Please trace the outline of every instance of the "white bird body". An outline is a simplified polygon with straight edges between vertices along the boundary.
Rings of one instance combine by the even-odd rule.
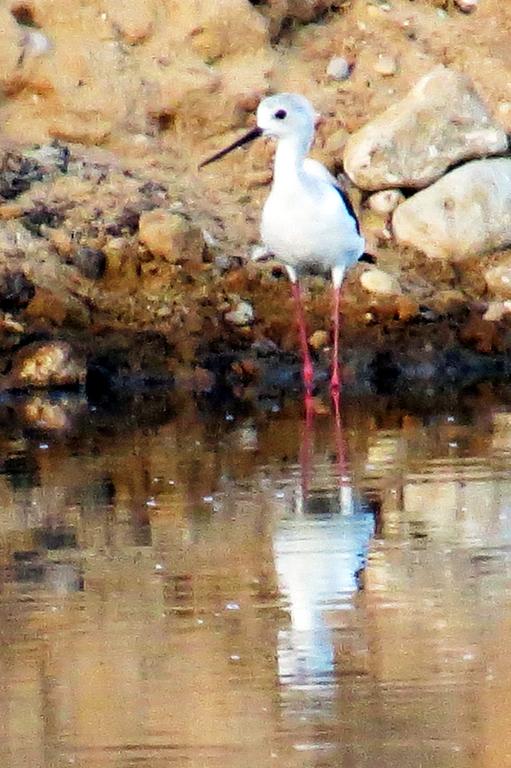
[[[294,94],[280,94],[261,101],[257,113],[257,124],[264,134],[271,135],[278,140],[275,158],[273,184],[270,194],[264,206],[261,223],[261,236],[266,247],[287,267],[291,280],[295,280],[302,269],[313,266],[332,271],[334,284],[340,284],[346,269],[357,261],[364,251],[364,241],[359,232],[358,223],[351,206],[339,188],[336,180],[320,162],[307,157],[314,135],[315,114],[309,102],[301,96]]]
[[[291,175],[284,166],[284,174],[278,175],[279,165],[277,161],[273,187],[263,209],[261,224],[261,235],[266,248],[289,269],[299,273],[303,267],[313,266],[326,270],[338,269],[343,271],[357,261],[364,251],[364,242],[357,230],[356,221],[348,211],[335,180],[321,164],[306,157],[301,163],[301,167]]]

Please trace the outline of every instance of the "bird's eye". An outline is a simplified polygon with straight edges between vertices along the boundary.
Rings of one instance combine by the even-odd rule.
[[[274,114],[274,117],[277,119],[282,120],[286,118],[287,114],[286,110],[282,109],[278,109]]]

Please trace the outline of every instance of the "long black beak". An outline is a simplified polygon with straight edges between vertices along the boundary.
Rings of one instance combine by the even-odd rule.
[[[200,169],[213,162],[220,159],[235,149],[244,145],[261,136],[263,132],[261,128],[255,127],[249,131],[244,135],[225,148],[200,163],[198,167]]]

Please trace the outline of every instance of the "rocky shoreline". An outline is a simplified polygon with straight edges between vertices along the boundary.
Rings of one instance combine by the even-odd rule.
[[[475,59],[487,55],[491,39],[481,20],[511,23],[511,14],[491,2],[467,16],[450,4],[356,1],[336,10],[317,2],[226,3],[229,32],[198,3],[194,14],[206,14],[197,33],[183,4],[176,2],[172,31],[159,24],[151,2],[129,6],[122,18],[103,3],[92,3],[73,33],[82,47],[74,60],[64,36],[66,17],[36,0],[3,8],[1,20],[14,49],[1,63],[3,134],[0,139],[0,391],[80,386],[95,391],[162,384],[205,393],[227,385],[247,398],[276,388],[299,390],[291,299],[285,274],[276,263],[258,265],[249,258],[258,242],[257,223],[271,168],[271,148],[263,143],[210,171],[196,172],[198,159],[245,125],[259,98],[270,90],[300,90],[310,97],[326,119],[319,128],[315,152],[345,184],[357,209],[375,265],[359,264],[348,276],[343,292],[343,359],[346,379],[378,389],[416,380],[472,381],[508,375],[511,343],[511,159],[508,155],[506,95],[481,90],[482,68],[473,81],[469,65],[439,57],[436,37],[450,35],[457,53],[463,31],[478,29]],[[152,81],[162,90],[161,69],[169,79],[167,110],[154,117],[155,97],[140,96],[138,123],[121,118],[100,136],[104,81],[73,82],[75,118],[71,119],[68,101],[48,117],[63,86],[59,66],[66,51],[76,66],[98,46],[125,59],[112,61],[112,77],[124,78],[128,61],[142,79],[156,50],[178,41],[184,50],[201,60],[203,79],[189,62],[186,79],[174,60],[161,64]],[[304,287],[320,390],[330,342],[328,289],[321,276],[311,276]],[[89,113],[79,111],[78,92],[89,83],[97,92],[88,94]],[[249,30],[242,57],[231,26]],[[378,92],[362,99],[363,78],[380,84]],[[29,103],[31,111],[22,141],[13,121],[26,119]],[[91,34],[94,13],[111,31]],[[496,48],[494,66],[506,71]],[[409,72],[404,61],[416,61],[416,72]],[[67,79],[76,74],[68,60]],[[69,130],[55,130],[56,119]]]

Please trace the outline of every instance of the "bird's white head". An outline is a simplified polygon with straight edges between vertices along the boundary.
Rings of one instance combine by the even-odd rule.
[[[260,136],[266,136],[281,140],[282,139],[294,140],[304,153],[308,150],[313,140],[315,123],[317,115],[309,101],[304,97],[298,94],[288,93],[282,93],[262,99],[257,110],[257,126],[227,147],[221,150],[201,163],[199,167],[203,167],[219,159],[238,147],[242,146]]]
[[[316,114],[310,102],[304,97],[298,94],[290,93],[282,93],[263,99],[257,108],[257,124],[264,135],[279,139],[297,137],[309,146],[313,139]]]

